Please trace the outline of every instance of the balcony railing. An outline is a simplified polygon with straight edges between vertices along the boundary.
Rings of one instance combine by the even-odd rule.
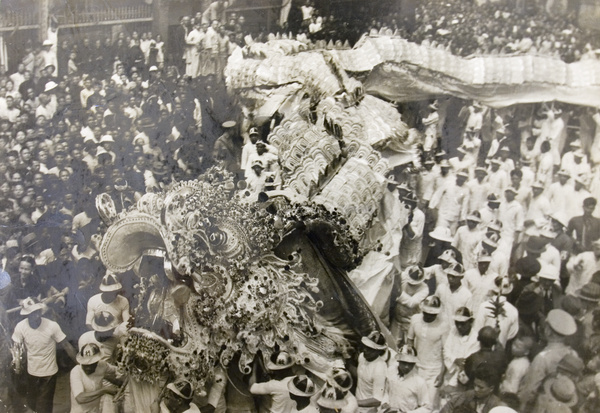
[[[99,8],[95,10],[89,10],[79,11],[75,13],[66,12],[62,14],[56,15],[59,25],[65,27],[98,24],[110,24],[120,22],[143,21],[152,20],[152,6],[142,5],[144,6],[113,7],[115,8]]]
[[[28,28],[34,28],[38,26],[38,18],[37,14],[30,11],[22,11],[2,10],[0,13],[0,29]]]

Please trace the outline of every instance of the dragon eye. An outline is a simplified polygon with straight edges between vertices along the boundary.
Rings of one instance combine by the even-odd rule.
[[[222,246],[226,244],[228,237],[227,238],[227,233],[223,231],[217,229],[209,235],[208,240],[212,247],[213,246]]]

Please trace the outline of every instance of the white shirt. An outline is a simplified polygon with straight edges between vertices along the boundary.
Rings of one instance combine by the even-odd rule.
[[[388,383],[388,403],[392,409],[397,409],[402,412],[423,413],[431,412],[433,407],[430,398],[428,387],[426,382],[417,372],[415,368],[406,375],[401,378],[398,373],[397,361],[390,366],[387,377]]]
[[[16,326],[12,338],[13,342],[24,344],[27,351],[27,370],[30,375],[37,377],[46,377],[54,375],[58,372],[58,368],[56,360],[56,343],[60,343],[67,338],[57,323],[43,317],[40,325],[36,330],[30,327],[28,319],[22,320]]]
[[[108,374],[115,376],[116,369],[104,361],[100,360],[93,374],[88,375],[84,373],[80,365],[75,366],[70,373],[71,403],[71,408],[70,413],[101,413],[102,396],[96,399],[86,403],[81,404],[77,402],[76,397],[84,392],[89,392],[99,390],[103,387],[103,379]]]
[[[503,393],[512,393],[517,394],[521,386],[522,380],[529,368],[530,364],[529,358],[525,356],[523,357],[514,358],[509,364],[505,373],[503,382],[501,383],[500,390]]]
[[[444,343],[443,349],[444,363],[446,368],[445,385],[454,386],[458,386],[458,377],[461,370],[454,362],[458,359],[465,359],[472,354],[480,349],[480,345],[477,339],[477,332],[472,329],[469,335],[461,336],[454,325]]]
[[[498,342],[505,346],[506,346],[507,341],[515,337],[518,331],[519,326],[518,323],[518,312],[516,308],[506,300],[505,296],[500,297],[500,302],[503,303],[504,315],[499,316],[499,324],[500,332],[498,338]],[[478,331],[485,326],[496,327],[496,318],[494,318],[492,311],[492,300],[495,300],[495,297],[482,303],[474,314],[475,314],[475,321],[472,328],[476,331]]]
[[[436,295],[440,298],[443,311],[447,320],[452,320],[457,309],[461,307],[466,307],[471,309],[471,302],[472,294],[469,289],[462,285],[454,292],[451,291],[448,283],[443,284],[438,284],[436,290]]]
[[[484,232],[477,227],[471,231],[467,225],[464,225],[459,227],[454,237],[452,245],[459,250],[462,255],[463,263],[465,270],[471,269],[477,267],[477,247],[483,238]]]
[[[87,305],[86,324],[91,325],[95,313],[102,311],[106,311],[112,314],[117,319],[118,323],[126,322],[129,318],[129,301],[124,297],[118,294],[113,302],[107,304],[102,301],[101,294],[96,294],[89,299]]]
[[[467,210],[472,211],[478,210],[486,206],[487,201],[487,197],[490,192],[490,187],[485,179],[480,183],[477,179],[473,179],[466,183],[468,189],[470,193],[469,198],[469,206]]]
[[[423,314],[419,313],[412,317],[408,335],[409,340],[414,340],[414,346],[417,351],[418,358],[417,367],[420,369],[441,369],[443,361],[442,354],[442,347],[449,330],[449,326],[441,312],[432,323],[425,323],[423,320]]]
[[[500,204],[498,217],[502,224],[501,237],[511,241],[515,239],[516,232],[522,231],[524,222],[524,213],[522,205],[517,200],[513,200],[512,202],[505,201]]]
[[[385,392],[387,368],[387,364],[383,355],[372,361],[367,361],[362,353],[358,357],[357,378],[357,385],[355,395],[358,400],[363,400],[373,398],[383,402]]]
[[[565,290],[565,294],[570,295],[576,295],[579,289],[583,287],[586,283],[590,282],[594,273],[600,269],[600,259],[597,259],[592,251],[587,251],[572,257],[567,263],[566,267],[569,274],[569,283]]]
[[[267,382],[253,384],[250,388],[250,392],[255,395],[271,395],[271,407],[267,411],[274,413],[290,413],[296,406],[295,402],[289,398],[288,382],[292,380],[294,376],[290,376],[280,380],[271,380]]]
[[[524,220],[529,220],[534,221],[541,218],[544,218],[552,212],[551,206],[549,201],[545,195],[541,194],[536,197],[532,197]]]

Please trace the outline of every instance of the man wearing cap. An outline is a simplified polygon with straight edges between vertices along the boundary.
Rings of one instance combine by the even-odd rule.
[[[160,410],[160,413],[200,413],[201,411],[197,405],[193,403],[194,389],[191,383],[185,380],[178,380],[168,384],[165,391],[162,395],[159,406]]]
[[[480,215],[481,219],[480,226],[482,228],[488,228],[489,224],[497,220],[498,218],[499,207],[501,203],[500,197],[496,193],[491,193],[487,195],[487,204],[478,211]]]
[[[348,407],[348,402],[343,391],[339,388],[335,386],[330,386],[328,385],[323,388],[316,402],[319,408],[319,413],[333,413],[344,412]],[[356,413],[357,409],[352,412]]]
[[[493,158],[490,162],[490,169],[488,173],[488,178],[489,188],[492,193],[502,194],[504,190],[509,184],[509,177],[508,173],[504,170],[499,168],[502,164],[501,160],[497,158]]]
[[[583,202],[583,215],[571,218],[567,227],[566,234],[576,240],[575,248],[576,252],[591,251],[593,241],[600,239],[600,219],[594,216],[593,215],[597,205],[597,199],[593,197],[588,197]]]
[[[450,265],[445,271],[446,278],[445,282],[438,282],[436,288],[435,294],[440,298],[442,305],[442,311],[446,320],[451,320],[458,308],[463,307],[470,307],[472,295],[469,289],[463,285],[464,267],[458,262]]]
[[[403,268],[409,265],[417,264],[421,261],[422,251],[423,232],[425,224],[425,214],[417,207],[418,200],[413,192],[409,192],[401,199],[402,203],[408,211],[408,221],[404,226],[402,230],[402,236],[400,248],[400,263]]]
[[[547,265],[542,265],[541,269],[533,280],[534,282],[530,284],[523,289],[523,292],[531,291],[540,296],[543,304],[541,310],[544,315],[548,314],[549,311],[556,308],[560,308],[561,301],[564,295],[561,288],[558,284],[559,278],[559,274],[554,269]]]
[[[548,215],[553,211],[551,208],[550,202],[544,194],[544,185],[541,181],[536,181],[531,185],[532,194],[527,210],[525,217],[525,221],[530,224],[537,220],[545,218]]]
[[[477,339],[477,335],[472,329],[474,319],[472,313],[468,307],[459,307],[453,315],[454,325],[451,327],[450,332],[444,343],[443,348],[444,367],[443,374],[443,386],[441,391],[445,396],[460,390],[465,383],[463,375],[466,358],[481,348]]]
[[[251,127],[248,133],[249,141],[245,143],[242,149],[241,159],[240,166],[242,170],[246,172],[249,167],[250,167],[249,162],[251,156],[256,154],[256,146],[255,146],[258,141],[260,136],[257,127]]]
[[[571,295],[575,295],[579,289],[583,287],[586,283],[590,282],[594,273],[600,270],[600,239],[599,239],[592,242],[592,251],[586,251],[570,258],[566,266],[569,277],[568,285],[565,289],[565,293]]]
[[[488,195],[490,192],[490,187],[487,179],[487,170],[482,167],[476,167],[474,171],[475,178],[468,181],[466,185],[469,190],[469,203],[468,207],[469,211],[479,210],[485,206]]]
[[[298,375],[288,382],[288,388],[291,399],[295,402],[296,406],[291,411],[291,413],[318,413],[319,411],[318,407],[311,399],[318,391],[317,387],[311,379],[305,375]]]
[[[274,352],[265,364],[266,369],[269,371],[270,380],[264,382],[251,384],[249,391],[252,395],[268,396],[261,401],[262,411],[274,413],[289,413],[295,408],[296,404],[290,397],[288,384],[295,376],[292,370],[294,362],[290,355],[284,351],[279,352]]]
[[[553,183],[548,187],[547,192],[548,198],[550,202],[552,211],[566,211],[569,205],[570,199],[574,192],[573,185],[569,183],[571,177],[569,171],[561,170],[557,173],[558,181]]]
[[[387,372],[388,390],[388,404],[389,408],[402,412],[423,413],[431,412],[433,407],[426,381],[419,375],[415,366],[418,360],[416,352],[412,346],[404,344],[398,351],[395,362],[390,365]]]
[[[51,413],[53,408],[53,401],[56,384],[58,369],[56,358],[56,346],[59,345],[64,349],[68,356],[75,360],[76,353],[58,324],[42,316],[46,305],[36,302],[32,299],[27,297],[21,304],[20,314],[28,317],[16,324],[12,337],[16,346],[23,346],[27,353],[27,402],[30,408],[39,413]]]
[[[95,314],[104,311],[111,313],[116,319],[118,324],[127,323],[130,317],[129,310],[129,301],[118,293],[122,288],[121,284],[117,279],[115,274],[107,273],[103,278],[99,288],[102,293],[94,295],[90,298],[87,305],[86,324],[92,330],[92,322]]]
[[[452,244],[461,254],[465,271],[477,267],[477,247],[483,238],[484,234],[481,230],[479,226],[481,219],[479,212],[475,210],[470,213],[466,218],[466,224],[459,227],[454,237]]]
[[[430,290],[430,294],[434,293],[438,284],[447,283],[447,277],[445,271],[451,264],[458,262],[458,254],[456,250],[449,247],[452,240],[450,236],[450,230],[446,228],[440,229],[437,228],[428,235],[434,239],[443,244],[438,247],[448,247],[441,250],[441,254],[437,255],[435,261],[436,263],[425,268],[424,269],[425,278]],[[429,252],[428,261],[435,255],[431,254],[436,251],[432,248]],[[440,248],[436,249],[439,253]]]
[[[409,330],[410,320],[412,316],[420,312],[419,304],[429,295],[429,289],[425,282],[425,278],[423,269],[415,265],[406,267],[399,277],[400,283],[397,289],[399,294],[395,300],[390,328],[390,331],[395,338],[404,339]]]
[[[570,218],[582,216],[584,212],[583,207],[584,202],[587,198],[591,197],[591,193],[587,189],[588,175],[579,174],[581,175],[573,175],[574,189],[572,198],[569,201],[569,206],[566,212]]]
[[[524,221],[524,212],[523,207],[516,199],[517,191],[514,187],[509,187],[504,191],[505,201],[500,205],[498,218],[502,224],[502,231],[501,233],[502,241],[512,246],[513,242],[518,239],[520,233],[523,229]]]
[[[468,178],[468,174],[465,170],[457,172],[455,182],[450,181],[445,185],[436,190],[430,202],[429,208],[437,211],[437,217],[436,227],[450,228],[453,235],[455,233],[459,222],[466,217],[469,199],[469,193],[468,189],[464,184]]]
[[[92,343],[98,346],[101,351],[102,359],[110,363],[115,363],[114,354],[115,351],[119,342],[119,337],[115,336],[115,330],[119,325],[119,324],[115,316],[109,311],[98,311],[93,316],[91,323],[92,331],[87,331],[80,336],[78,342],[78,348],[81,349],[87,344]]]
[[[576,352],[565,344],[565,339],[575,333],[577,329],[575,321],[572,316],[563,310],[559,309],[549,311],[544,328],[544,334],[548,344],[533,360],[529,369],[523,379],[523,384],[518,394],[521,401],[521,406],[523,411],[529,411],[535,400],[539,388],[545,379],[556,372],[557,365],[566,354],[576,355]]]
[[[515,189],[516,193],[515,198],[522,206],[524,211],[527,211],[531,196],[531,188],[523,183],[523,173],[521,169],[514,169],[510,171],[511,187]]]
[[[471,300],[471,308],[477,308],[487,299],[489,292],[494,286],[494,281],[497,275],[489,269],[492,258],[486,251],[480,251],[477,260],[477,267],[466,271],[463,280],[464,285],[468,288],[472,295]]]
[[[414,315],[411,319],[411,322],[408,334],[408,344],[412,346],[416,349],[418,358],[417,365],[418,374],[426,380],[429,389],[430,399],[434,402],[437,398],[437,393],[436,382],[443,368],[443,359],[442,348],[450,329],[449,323],[441,313],[442,309],[442,303],[436,295],[427,297],[422,303],[421,306],[422,313]]]
[[[381,403],[384,399],[384,395],[386,383],[387,362],[386,361],[389,356],[388,348],[384,336],[378,331],[372,331],[368,336],[362,337],[361,341],[363,345],[363,352],[359,355],[357,371],[357,385],[355,394],[360,406],[365,406],[366,402]],[[369,408],[363,407],[358,411],[367,412]]]
[[[119,389],[113,383],[120,386],[121,382],[117,377],[116,368],[102,359],[101,351],[99,347],[93,343],[89,343],[84,346],[77,355],[77,361],[79,364],[72,369],[70,373],[71,405],[71,413],[93,413],[102,411],[102,398],[106,395],[115,395]]]

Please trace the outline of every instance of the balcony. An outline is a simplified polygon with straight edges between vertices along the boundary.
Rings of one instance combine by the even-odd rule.
[[[0,32],[4,31],[8,31],[20,29],[33,29],[38,28],[38,17],[36,13],[32,13],[31,10],[25,11],[3,10],[0,13]]]
[[[139,6],[116,7],[106,8],[88,9],[74,13],[66,11],[62,14],[55,15],[58,21],[59,27],[82,27],[96,25],[106,25],[128,23],[136,22],[151,21],[153,16],[152,10],[152,6],[144,5]]]

